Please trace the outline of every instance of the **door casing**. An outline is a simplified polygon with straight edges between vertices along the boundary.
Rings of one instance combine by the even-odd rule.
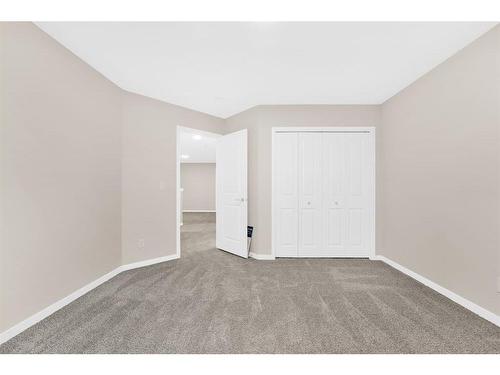
[[[181,193],[181,133],[185,132],[187,133],[204,134],[210,137],[219,137],[223,135],[217,133],[204,130],[177,125],[176,128],[176,258],[181,258],[181,218],[182,214]]]

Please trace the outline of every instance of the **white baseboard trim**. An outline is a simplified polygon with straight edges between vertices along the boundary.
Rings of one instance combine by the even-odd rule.
[[[0,334],[0,344],[5,342],[52,314],[58,310],[65,306],[107,281],[121,272],[119,267],[115,269],[99,278],[52,304],[12,327],[8,329]]]
[[[92,290],[122,272],[171,260],[179,258],[176,254],[172,255],[156,258],[120,266],[106,274],[68,295],[19,323],[8,329],[0,334],[0,344],[4,343],[40,321],[44,319]]]
[[[176,259],[178,259],[179,258],[177,254],[173,254],[171,255],[165,256],[146,260],[132,263],[124,265],[118,267],[119,271],[118,273],[120,273],[129,270],[143,267]]]
[[[483,318],[500,327],[500,317],[494,313],[445,288],[421,275],[381,255],[376,255],[373,260],[379,260],[420,282],[430,288],[441,294],[462,306]]]
[[[183,213],[214,213],[217,211],[215,210],[183,210]]]
[[[249,258],[250,257],[257,260],[275,260],[275,257],[271,254],[262,254],[250,252],[249,254]]]

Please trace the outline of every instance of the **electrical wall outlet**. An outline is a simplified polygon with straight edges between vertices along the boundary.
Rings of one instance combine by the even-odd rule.
[[[145,240],[142,238],[138,240],[138,247],[139,249],[143,249],[145,246]]]

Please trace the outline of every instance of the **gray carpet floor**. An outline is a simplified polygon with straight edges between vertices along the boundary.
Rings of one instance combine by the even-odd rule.
[[[125,272],[115,277],[9,341],[0,347],[0,353],[500,353],[500,329],[437,293],[381,262],[365,260],[331,259],[284,259],[273,261],[246,260],[216,249],[214,241],[215,219],[213,214],[185,214],[182,232],[182,259]]]

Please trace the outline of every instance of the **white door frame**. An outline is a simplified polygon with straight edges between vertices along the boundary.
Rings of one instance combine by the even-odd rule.
[[[195,128],[191,128],[177,125],[176,130],[176,252],[177,258],[180,258],[181,254],[181,191],[180,193],[181,185],[180,171],[181,169],[181,155],[180,134],[183,132],[191,132],[199,134],[205,134],[208,136],[222,136],[222,134],[201,130]]]
[[[275,244],[277,243],[275,230],[277,222],[275,203],[276,199],[275,183],[276,175],[275,167],[276,155],[275,138],[277,133],[290,132],[311,132],[322,133],[326,132],[331,133],[364,133],[369,135],[370,143],[369,141],[370,148],[369,152],[370,160],[370,167],[373,185],[370,190],[371,192],[369,199],[369,203],[372,214],[370,229],[369,244],[369,258],[374,260],[375,254],[376,208],[376,164],[375,127],[341,127],[331,126],[329,127],[274,127],[271,129],[272,147],[272,155],[271,164],[272,176],[271,183],[272,195],[271,199],[272,219],[272,257],[276,256]]]

